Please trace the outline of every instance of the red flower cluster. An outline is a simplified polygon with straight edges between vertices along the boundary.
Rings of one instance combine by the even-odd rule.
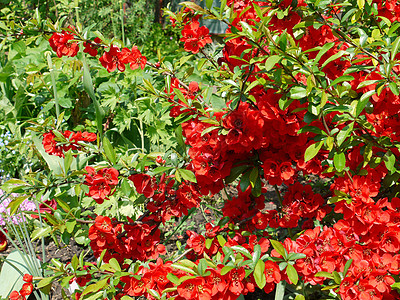
[[[152,198],[147,204],[147,209],[152,212],[155,220],[164,223],[172,217],[179,217],[185,214],[187,214],[188,210],[199,205],[200,201],[200,195],[195,184],[182,182],[178,188],[174,188],[175,180],[170,177],[166,178],[164,174],[159,183],[153,178],[146,174],[135,174],[127,177],[133,182],[138,193],[142,194],[147,198]]]
[[[209,35],[209,31],[207,27],[203,26],[200,27],[198,21],[193,21],[184,26],[182,33],[182,37],[180,40],[184,43],[184,47],[185,51],[195,54],[199,52],[202,47],[203,49],[207,43],[212,43],[211,36]]]
[[[117,259],[121,264],[126,258],[135,259],[142,261],[155,259],[161,254],[165,254],[165,247],[159,244],[160,240],[160,230],[157,228],[159,223],[155,222],[152,217],[145,217],[139,222],[133,222],[130,218],[128,222],[122,223],[105,216],[97,216],[94,225],[90,227],[89,232],[90,245],[93,250],[96,257],[99,257],[104,249],[108,249],[104,257],[104,261],[107,262],[113,257]]]
[[[108,73],[117,69],[122,72],[125,71],[125,65],[129,64],[131,69],[134,70],[138,68],[144,69],[147,62],[147,57],[143,56],[136,46],[133,46],[131,50],[123,47],[121,51],[119,47],[111,44],[108,52],[105,51],[99,59],[99,60],[103,67],[107,69]],[[54,32],[49,41],[50,45],[57,54],[58,57],[67,56],[74,57],[79,50],[79,46],[77,42],[70,42],[77,37],[71,32],[67,32],[63,30],[61,33]],[[94,57],[98,55],[98,48],[106,46],[100,45],[101,39],[97,37],[93,41],[87,40],[83,42],[84,52]],[[202,39],[202,43],[208,39],[204,36]],[[71,30],[74,31],[76,30],[70,26]]]
[[[23,281],[25,281],[20,291],[12,291],[9,296],[9,299],[12,300],[25,300],[33,291],[33,286],[32,282],[33,278],[32,275],[28,274],[25,274],[23,277]]]
[[[195,277],[191,274],[180,270],[171,266],[171,262],[167,262],[163,263],[161,259],[158,259],[156,264],[150,262],[148,267],[140,267],[138,271],[132,276],[127,276],[120,279],[125,283],[123,292],[130,296],[144,296],[148,299],[155,299],[149,292],[150,289],[155,290],[161,295],[164,290],[169,290],[167,297],[181,300],[185,299],[189,300],[194,299],[204,300],[215,299],[235,299],[242,294],[245,295],[255,291],[256,285],[253,274],[246,276],[246,272],[244,267],[235,268],[227,273],[221,273],[224,265],[220,264],[215,268],[208,267],[204,272],[210,274],[203,277]],[[264,274],[266,278],[266,284],[264,290],[268,293],[272,291],[277,283],[281,281],[281,273],[277,264],[268,260],[265,264]],[[261,245],[261,250],[263,254],[269,249],[269,243],[265,243],[266,239],[262,239],[259,244],[256,236],[249,237],[249,244],[241,243],[251,254],[254,250],[254,246],[258,244]],[[188,242],[193,246],[193,251],[200,251],[205,248],[204,245],[194,242],[199,236],[190,231],[191,237]],[[175,285],[167,279],[167,274],[172,274],[182,282],[177,285],[177,289],[171,289]],[[240,244],[240,237],[237,243],[234,239],[229,238],[227,245],[232,246]],[[220,247],[221,260],[225,257]],[[195,260],[196,264],[200,260]],[[241,239],[247,240],[242,237]]]
[[[111,195],[114,188],[118,183],[118,179],[119,173],[116,169],[112,168],[104,168],[97,171],[91,166],[87,166],[85,169],[89,173],[85,175],[85,180],[84,184],[89,186],[89,191],[86,195],[91,197],[99,204],[103,203],[106,198]]]
[[[72,150],[78,150],[83,147],[78,142],[91,142],[96,141],[97,137],[95,133],[83,132],[74,132],[67,130],[61,133],[65,139],[65,141],[59,141],[54,133],[51,131],[43,134],[43,138],[42,142],[44,149],[47,153],[51,155],[55,155],[60,157],[64,157],[66,152],[71,149]]]
[[[77,42],[70,42],[70,41],[75,39],[75,35],[71,32],[65,31],[64,30],[60,33],[55,32],[50,38],[49,41],[51,47],[56,53],[58,57],[67,56],[71,57],[76,56],[79,50],[79,47]],[[74,31],[74,28],[70,26],[69,27],[67,27]]]
[[[121,51],[118,46],[111,45],[109,51],[104,53],[99,59],[102,65],[102,66],[106,68],[109,73],[117,69],[122,72],[125,71],[125,65],[129,64],[131,69],[134,70],[138,68],[144,69],[148,58],[144,57],[135,45],[130,51],[128,48],[123,48]]]

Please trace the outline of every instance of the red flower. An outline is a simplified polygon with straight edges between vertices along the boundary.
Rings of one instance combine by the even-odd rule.
[[[53,33],[53,34],[49,40],[50,46],[52,47],[53,51],[55,51],[58,57],[67,56],[71,57],[76,56],[79,50],[79,45],[75,42],[71,42],[69,41],[74,39],[74,35],[71,33],[63,30],[61,33]]]
[[[51,131],[43,134],[43,140],[42,142],[45,152],[51,155],[55,155],[61,157],[65,157],[64,152],[66,152],[70,149],[74,150],[78,150],[83,147],[79,144],[80,141],[87,142],[91,142],[96,141],[97,137],[95,133],[83,132],[84,133],[78,132],[74,132],[67,130],[62,134],[67,141],[64,142],[56,141],[56,135]]]
[[[20,291],[20,294],[23,296],[29,296],[33,291],[33,284],[31,283],[24,283]]]
[[[182,38],[180,39],[184,44],[185,51],[194,53],[195,54],[208,43],[212,43],[211,37],[210,37],[208,28],[204,26],[199,27],[199,21],[194,21],[187,24],[182,31]]]
[[[95,56],[98,54],[98,49],[97,51],[98,46],[95,45],[89,41],[85,41],[83,44],[84,48],[85,46],[84,52],[89,54],[90,55],[94,57]],[[98,44],[102,42],[100,38],[96,37],[93,42]]]
[[[155,190],[157,190],[157,185],[154,178],[151,178],[149,175],[145,174],[133,174],[127,178],[133,182],[138,193],[139,193],[143,194],[146,198],[150,198],[153,197]]]
[[[33,276],[29,274],[24,274],[23,278],[23,282],[24,281],[28,283],[31,283],[33,279]]]
[[[108,72],[112,72],[118,68],[118,70],[122,72],[125,71],[125,64],[120,60],[123,59],[124,54],[120,51],[119,47],[112,45],[111,44],[110,49],[108,52],[104,52],[103,56],[101,56],[99,60],[104,68],[106,68]]]
[[[24,297],[26,296],[20,295],[20,293],[16,291],[12,291],[9,296],[9,299],[12,300],[23,300],[27,299]]]
[[[179,285],[177,290],[178,290],[179,295],[185,299],[189,300],[196,299],[203,300],[207,300],[211,299],[211,286],[207,283],[206,283],[205,279],[201,277],[196,277],[198,278],[194,278],[186,280]]]
[[[196,233],[192,231],[189,230],[186,232],[189,237],[187,244],[188,247],[193,249],[195,253],[199,254],[199,255],[203,254],[203,253],[205,249],[205,237]]]
[[[84,184],[89,186],[89,193],[86,194],[93,198],[96,202],[100,204],[111,194],[111,190],[118,184],[118,177],[119,173],[116,169],[112,168],[104,168],[100,170],[96,173],[95,168],[88,166],[85,168],[88,173]]]

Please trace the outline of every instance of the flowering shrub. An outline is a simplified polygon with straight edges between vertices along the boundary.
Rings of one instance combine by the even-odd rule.
[[[160,57],[154,62],[142,55],[137,46],[121,47],[100,38],[87,40],[81,30],[73,28],[52,33],[48,42],[59,58],[78,56],[80,42],[85,48],[83,52],[99,59],[100,65],[109,72],[128,72],[126,65],[137,72],[146,68],[151,76],[165,78],[161,85],[147,78],[143,78],[143,97],[139,100],[164,104],[174,124],[177,146],[168,148],[161,154],[134,149],[132,155],[103,131],[104,113],[95,90],[86,57],[82,56],[83,86],[94,105],[97,133],[71,132],[63,122],[56,106],[57,121],[49,117],[37,131],[41,133],[48,173],[45,185],[32,176],[5,184],[10,192],[18,191],[40,196],[40,188],[47,192],[45,202],[53,197],[59,206],[53,215],[45,211],[47,226],[32,233],[34,239],[58,232],[66,240],[79,230],[87,235],[96,263],[85,262],[83,255],[73,257],[70,264],[64,265],[54,259],[50,276],[35,279],[35,288],[44,290],[57,279],[65,286],[75,281],[79,285],[74,298],[129,299],[143,297],[150,299],[235,299],[260,289],[267,293],[275,292],[275,299],[316,297],[334,299],[398,299],[400,251],[398,182],[399,130],[399,18],[394,1],[317,1],[229,1],[223,1],[220,9],[202,8],[191,2],[181,3],[185,8],[177,13],[166,11],[182,34],[183,49],[189,54],[174,64]],[[188,230],[186,245],[173,255],[167,251],[162,230],[170,220],[183,218],[221,192],[225,195],[222,209],[211,207],[221,215],[215,222],[207,222],[204,233]],[[85,201],[95,206],[122,199],[124,194],[139,213],[124,218],[83,211]],[[211,41],[208,29],[199,25],[200,18],[212,18],[227,23],[228,28],[221,50],[207,48]],[[271,189],[276,193],[274,206],[267,205]],[[184,66],[195,55],[196,61]]]

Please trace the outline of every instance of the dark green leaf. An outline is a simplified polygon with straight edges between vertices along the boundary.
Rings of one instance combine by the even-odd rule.
[[[116,154],[114,149],[107,137],[104,137],[103,140],[103,145],[104,151],[106,156],[113,165],[117,164],[116,163]]]

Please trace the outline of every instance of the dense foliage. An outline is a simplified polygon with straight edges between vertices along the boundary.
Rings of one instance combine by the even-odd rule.
[[[3,185],[9,218],[14,214],[26,215],[35,226],[30,239],[37,240],[49,236],[68,244],[71,238],[88,247],[97,261],[87,261],[83,252],[66,265],[54,259],[49,262],[43,257],[39,267],[25,277],[10,299],[21,299],[36,290],[44,300],[55,280],[66,288],[73,286],[74,299],[236,299],[256,292],[275,293],[275,299],[398,299],[400,251],[398,181],[400,177],[399,154],[399,17],[396,1],[357,0],[239,1],[228,0],[216,9],[209,0],[203,8],[191,2],[183,2],[180,12],[165,11],[176,30],[180,31],[183,51],[165,57],[159,50],[156,57],[126,40],[112,39],[81,25],[40,19],[39,9],[35,18],[25,22],[4,22],[2,28],[7,36],[3,45],[7,53],[1,74],[3,129],[14,134],[7,148],[28,149],[18,162],[26,166]],[[215,213],[202,230],[187,230],[185,245],[177,242],[177,251],[168,250],[167,227],[174,222],[180,222],[178,229],[199,208],[208,219],[204,208]],[[229,25],[222,44],[213,43],[208,29],[200,23],[202,18],[216,19]],[[14,224],[28,221],[9,219],[1,230],[0,249],[5,248]],[[28,212],[20,206],[27,206],[26,200],[35,202],[36,210]],[[221,198],[222,207],[214,199]]]

